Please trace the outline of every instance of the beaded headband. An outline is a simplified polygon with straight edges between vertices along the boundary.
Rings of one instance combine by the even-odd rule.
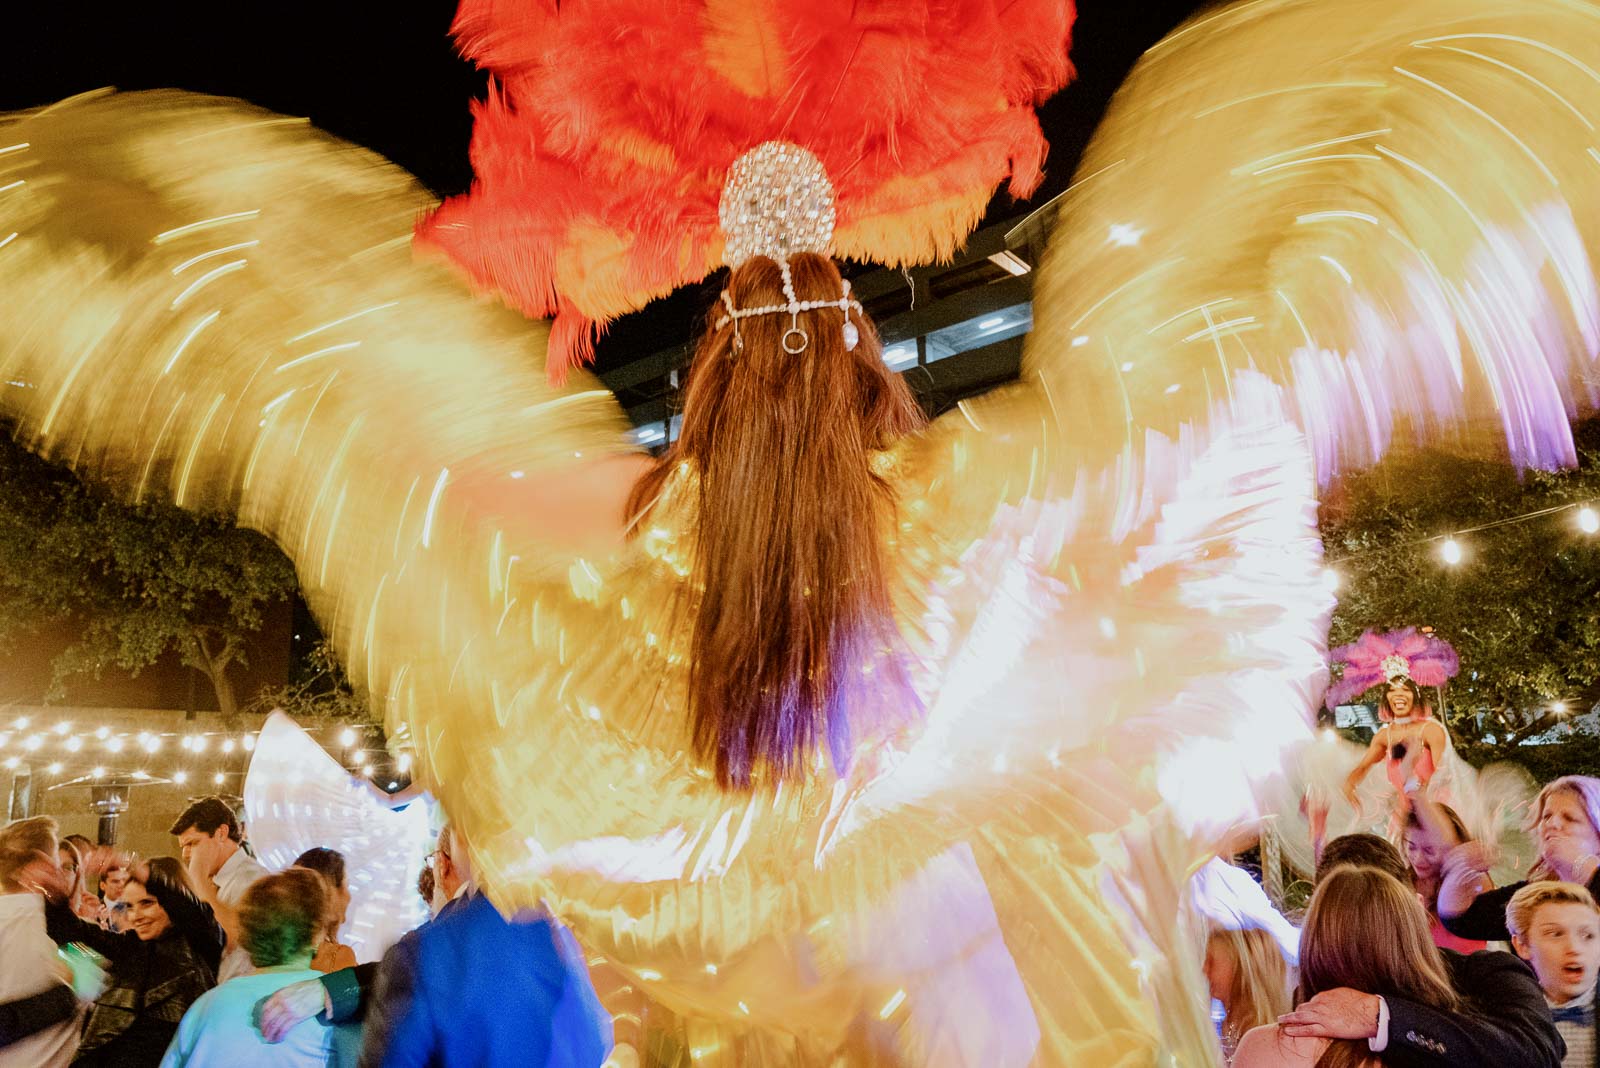
[[[770,314],[790,314],[792,323],[781,339],[785,352],[794,355],[805,351],[811,338],[798,322],[799,312],[834,307],[844,312],[843,338],[847,351],[856,348],[860,331],[850,319],[850,310],[865,314],[862,305],[852,297],[849,280],[843,280],[840,299],[799,301],[788,260],[790,255],[802,252],[828,254],[835,223],[834,191],[817,156],[797,145],[769,140],[748,151],[730,167],[719,205],[719,218],[725,237],[724,263],[733,268],[758,255],[770,258],[781,266],[785,303],[738,310],[726,288],[720,296],[727,313],[716,324],[717,330],[733,324],[735,353],[742,351],[743,344],[738,325],[741,319]]]
[[[782,336],[781,343],[785,352],[794,355],[804,352],[809,344],[809,335],[798,323],[799,312],[827,308],[837,308],[844,313],[843,338],[847,351],[853,351],[859,340],[859,329],[848,317],[851,310],[864,314],[863,306],[851,296],[850,281],[842,279],[842,297],[837,300],[822,300],[800,301],[794,288],[791,269],[788,260],[779,260],[786,303],[737,310],[729,292],[725,288],[720,295],[727,313],[718,319],[716,327],[720,330],[732,323],[734,330],[734,352],[742,352],[743,344],[738,324],[741,319],[762,315],[786,313],[791,314],[791,325]]]

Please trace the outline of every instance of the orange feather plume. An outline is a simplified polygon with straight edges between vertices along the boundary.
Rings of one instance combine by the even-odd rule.
[[[825,164],[838,196],[834,253],[899,266],[948,257],[978,222],[996,186],[1008,181],[1011,194],[1026,197],[1040,181],[1046,146],[1032,108],[1068,81],[1073,0],[588,0],[584,2],[463,0],[452,28],[462,52],[493,74],[489,97],[475,105],[472,191],[448,200],[418,225],[419,247],[440,251],[466,271],[474,283],[533,317],[553,317],[549,359],[552,378],[592,356],[594,335],[607,321],[716,270],[723,250],[716,209],[727,169],[742,153],[766,140],[785,140],[806,146]]]

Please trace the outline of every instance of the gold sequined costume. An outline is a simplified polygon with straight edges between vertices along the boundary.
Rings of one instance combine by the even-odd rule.
[[[1066,203],[1038,283],[1023,381],[950,413],[881,459],[900,492],[898,613],[927,717],[874,743],[845,778],[754,796],[725,794],[690,757],[682,711],[683,637],[670,613],[694,529],[692,471],[680,471],[646,528],[623,549],[554,544],[540,534],[601,458],[626,452],[617,402],[584,374],[553,388],[540,375],[544,327],[469,296],[448,269],[412,260],[409,232],[430,199],[400,170],[306,126],[239,103],[171,92],[83,97],[0,124],[0,398],[25,441],[133,494],[228,510],[285,546],[320,619],[449,813],[470,833],[481,880],[505,907],[546,903],[667,1018],[677,1056],[703,1064],[1196,1065],[1216,1056],[1181,884],[1222,830],[1255,812],[1257,789],[1306,733],[1321,679],[1327,607],[1315,526],[1314,481],[1381,454],[1395,436],[1504,437],[1519,463],[1570,460],[1567,415],[1595,400],[1600,12],[1567,0],[1255,0],[1200,17],[1150,51],[1119,95]]]

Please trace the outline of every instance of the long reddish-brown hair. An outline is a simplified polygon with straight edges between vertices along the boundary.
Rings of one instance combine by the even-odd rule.
[[[633,490],[628,513],[637,520],[653,507],[672,472],[686,462],[698,480],[688,701],[694,748],[725,787],[747,788],[758,770],[776,781],[796,780],[825,742],[836,767],[847,763],[853,724],[871,706],[892,712],[910,701],[890,606],[888,542],[896,508],[892,486],[874,470],[874,454],[923,424],[924,416],[909,388],[883,364],[879,341],[869,319],[850,312],[860,339],[852,351],[844,342],[844,313],[834,307],[800,313],[798,322],[809,338],[803,351],[790,355],[781,345],[790,316],[776,313],[742,319],[737,328],[715,325],[724,310],[715,306],[684,385],[682,434]],[[731,271],[726,288],[740,309],[785,303],[779,265],[757,257]],[[795,289],[800,300],[836,300],[842,292],[841,275],[828,258],[804,253],[789,260]]]

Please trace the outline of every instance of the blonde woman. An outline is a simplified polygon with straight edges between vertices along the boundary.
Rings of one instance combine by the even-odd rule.
[[[1303,1001],[1325,991],[1345,988],[1415,1002],[1444,1012],[1457,1012],[1463,1006],[1440,951],[1431,939],[1428,918],[1414,892],[1389,873],[1372,868],[1339,867],[1322,878],[1308,910],[1302,934],[1299,995]],[[1252,1029],[1240,1043],[1232,1064],[1234,1068],[1375,1068],[1381,1062],[1365,1040],[1288,1037],[1279,1023]]]
[[[1222,1004],[1224,1011],[1220,1035],[1225,1060],[1230,1062],[1242,1037],[1253,1028],[1272,1024],[1291,1007],[1288,967],[1272,935],[1263,929],[1231,930],[1218,928],[1212,931],[1208,939],[1204,970],[1212,997]]]
[[[1493,941],[1510,941],[1505,909],[1517,891],[1530,883],[1554,880],[1586,886],[1592,894],[1600,896],[1600,779],[1574,774],[1553,780],[1542,789],[1536,803],[1534,829],[1540,851],[1527,881],[1489,890],[1483,878],[1491,868],[1494,855],[1479,842],[1466,842],[1455,847],[1445,858],[1437,900],[1437,913],[1445,929],[1460,938]]]

